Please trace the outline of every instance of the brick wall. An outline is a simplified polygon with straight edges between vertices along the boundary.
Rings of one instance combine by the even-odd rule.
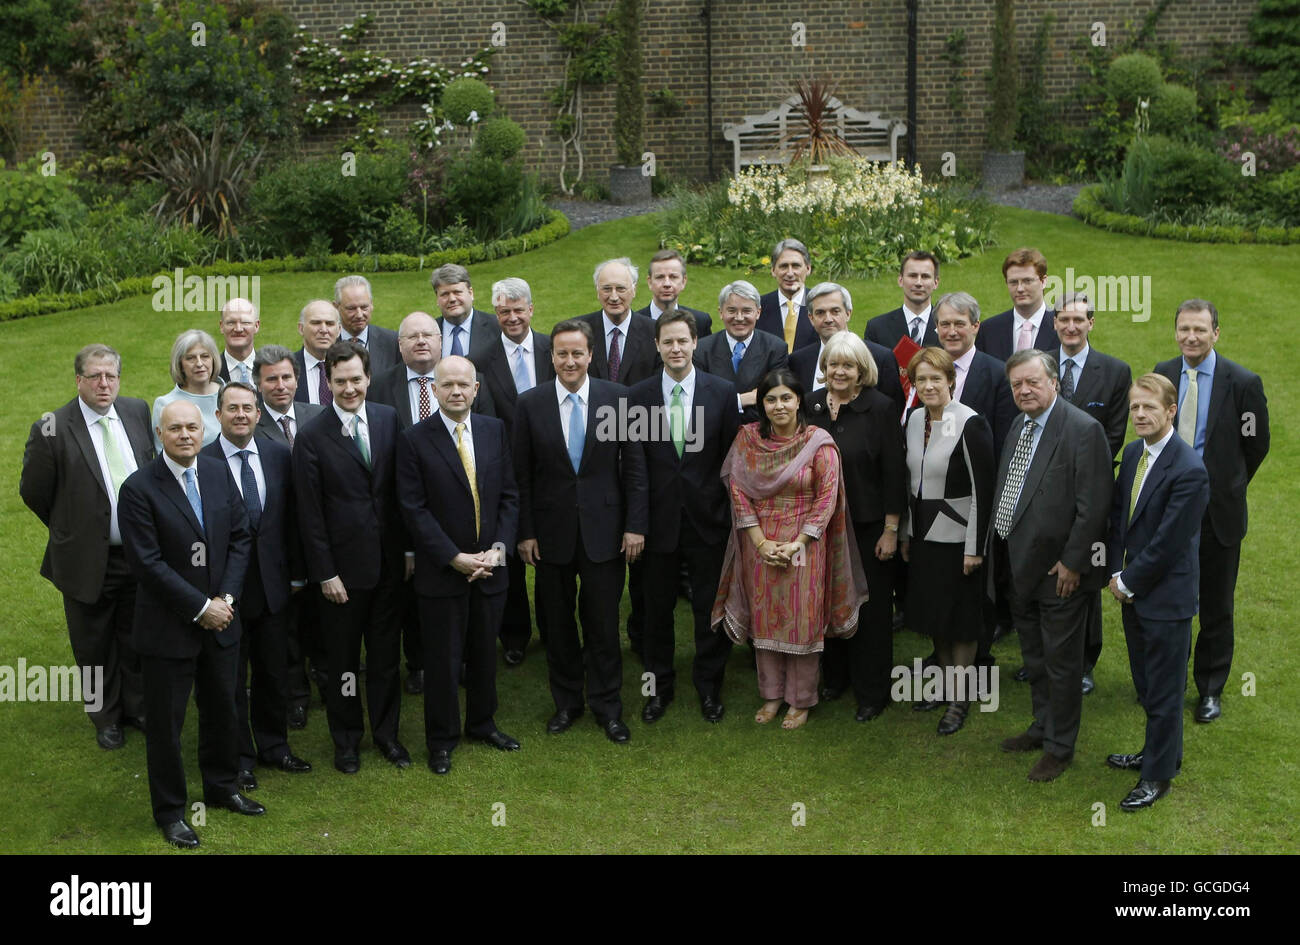
[[[839,99],[854,107],[906,118],[907,13],[905,0],[712,0],[712,123],[708,118],[705,0],[647,0],[643,31],[643,83],[647,95],[667,87],[686,103],[682,115],[664,119],[651,104],[646,109],[646,147],[656,153],[659,173],[697,180],[708,176],[710,143],[717,172],[731,168],[730,143],[721,137],[721,124],[774,108],[800,76],[827,76],[836,81]],[[374,24],[366,46],[398,61],[425,55],[440,62],[457,62],[491,42],[494,22],[505,24],[506,45],[495,54],[489,79],[501,105],[526,130],[528,163],[552,178],[558,169],[559,144],[550,127],[554,111],[547,98],[561,78],[565,60],[550,27],[519,0],[378,0],[289,0],[281,5],[288,15],[323,40],[364,10]],[[920,0],[918,23],[917,158],[931,171],[946,150],[977,167],[982,150],[986,94],[984,76],[990,57],[993,4],[983,0]],[[1050,97],[1065,96],[1079,77],[1069,54],[1070,43],[1101,20],[1113,44],[1156,3],[1098,1],[1082,6],[1062,0],[1022,0],[1017,5],[1017,35],[1022,57],[1028,53],[1036,22],[1050,11],[1056,18],[1046,77]],[[1242,42],[1257,0],[1180,0],[1165,11],[1157,26],[1157,39],[1177,42],[1189,55],[1208,51],[1211,40]],[[613,83],[590,90],[583,98],[585,175],[601,181],[613,160]],[[965,29],[964,108],[955,115],[947,103],[952,65],[942,60],[947,35]],[[50,108],[48,137],[70,148],[75,96],[65,96],[64,108]],[[343,132],[311,133],[303,145],[312,153],[336,149]],[[606,13],[610,0],[588,0],[583,6],[593,21]],[[408,110],[397,125],[415,116]]]

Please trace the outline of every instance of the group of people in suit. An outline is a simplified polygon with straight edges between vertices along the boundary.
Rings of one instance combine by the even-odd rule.
[[[619,610],[625,581],[631,598],[628,640],[651,675],[641,720],[656,723],[676,699],[674,608],[679,591],[690,600],[695,648],[691,676],[703,720],[721,722],[723,677],[734,641],[739,535],[752,534],[744,566],[786,568],[823,534],[820,525],[783,544],[735,518],[744,473],[738,431],[757,420],[749,444],[813,425],[826,429],[798,455],[834,463],[841,582],[833,633],[817,627],[798,651],[820,657],[822,686],[809,689],[806,662],[789,662],[784,691],[760,680],[763,722],[786,700],[786,729],[804,724],[810,704],[852,688],[864,723],[888,706],[892,597],[902,620],[935,637],[937,661],[959,669],[984,661],[998,633],[1019,632],[1034,710],[1028,730],[1001,743],[1006,751],[1043,750],[1029,778],[1051,781],[1069,766],[1101,638],[1101,589],[1121,600],[1131,671],[1149,720],[1143,749],[1107,760],[1142,777],[1123,805],[1138,810],[1163,796],[1181,763],[1181,702],[1198,595],[1202,621],[1193,664],[1199,722],[1217,719],[1233,653],[1233,591],[1246,524],[1246,486],[1268,452],[1268,410],[1259,377],[1215,352],[1219,314],[1207,300],[1184,301],[1175,318],[1181,355],[1133,382],[1127,365],[1088,345],[1096,314],[1086,296],[1066,296],[1054,312],[1043,301],[1047,262],[1032,248],[1013,252],[1002,265],[1013,307],[985,322],[969,294],[935,295],[940,263],[930,252],[910,252],[899,268],[903,305],[850,333],[851,293],[835,282],[807,286],[813,263],[803,243],[785,239],[772,253],[776,289],[764,295],[743,279],[720,291],[716,333],[709,314],[679,305],[687,266],[671,249],[649,262],[650,305],[633,311],[639,269],[625,257],[600,263],[593,275],[599,309],[534,333],[531,287],[512,277],[491,286],[492,313],[476,309],[469,272],[450,264],[431,274],[439,316],[412,311],[395,332],[372,323],[373,293],[364,277],[348,276],[299,311],[300,350],[254,343],[261,322],[248,300],[230,300],[219,316],[224,350],[197,328],[179,335],[170,358],[175,389],[154,404],[120,396],[122,358],[109,346],[89,344],[74,359],[77,397],[33,425],[24,456],[20,494],[50,531],[41,572],[60,590],[76,663],[106,669],[103,707],[90,714],[101,748],[121,748],[126,725],[145,730],[153,817],[169,843],[192,848],[180,744],[187,700],[195,692],[205,802],[256,816],[256,766],[307,773],[287,734],[305,725],[313,680],[324,698],[337,771],[356,773],[367,723],[381,757],[400,768],[412,762],[398,735],[405,649],[408,693],[423,693],[428,768],[445,775],[463,736],[506,752],[521,746],[495,725],[497,641],[509,667],[523,662],[535,623],[545,648],[554,711],[546,731],[562,734],[589,708],[607,739],[625,743]],[[946,707],[940,733],[963,727],[970,696],[949,692],[916,708]],[[1138,437],[1112,473],[1130,415]]]

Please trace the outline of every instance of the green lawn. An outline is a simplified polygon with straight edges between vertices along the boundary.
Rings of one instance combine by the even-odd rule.
[[[317,769],[306,777],[260,772],[267,817],[252,819],[215,811],[199,832],[207,852],[1013,852],[1158,853],[1294,852],[1300,660],[1293,639],[1300,617],[1293,581],[1300,568],[1295,532],[1297,441],[1287,421],[1300,407],[1280,325],[1300,291],[1300,247],[1204,246],[1108,234],[1060,217],[999,208],[998,243],[984,255],[942,268],[940,290],[969,290],[994,314],[1008,306],[999,268],[1004,253],[1021,245],[1038,246],[1057,274],[1150,275],[1154,299],[1150,322],[1099,315],[1093,343],[1142,372],[1175,353],[1172,311],[1185,296],[1209,297],[1222,312],[1221,352],[1264,376],[1272,418],[1273,449],[1251,489],[1251,531],[1245,542],[1238,593],[1235,675],[1254,673],[1258,694],[1246,699],[1230,684],[1221,721],[1202,727],[1187,720],[1184,771],[1170,796],[1150,811],[1128,816],[1117,806],[1136,778],[1104,767],[1105,754],[1141,746],[1143,713],[1135,703],[1115,604],[1106,608],[1106,646],[1085,711],[1075,764],[1056,782],[1036,786],[1024,778],[1035,758],[1002,754],[997,742],[1023,729],[1029,720],[1029,688],[1008,678],[1020,661],[1015,637],[994,649],[1005,672],[997,713],[973,713],[965,729],[949,739],[934,735],[937,716],[895,707],[870,725],[855,724],[851,698],[817,708],[805,729],[792,733],[751,722],[759,700],[747,655],[734,652],[724,695],[729,714],[719,727],[701,721],[688,684],[666,718],[652,727],[639,722],[639,664],[628,654],[623,693],[633,741],[611,745],[586,716],[568,735],[548,737],[543,726],[551,711],[543,655],[535,640],[523,668],[499,671],[499,725],[524,743],[517,755],[469,745],[456,752],[452,776],[437,779],[425,769],[420,702],[406,696],[401,732],[417,763],[400,773],[366,749],[357,777],[336,774],[322,709],[313,705],[310,725],[290,741]],[[185,315],[152,312],[148,296],[96,308],[0,324],[0,451],[11,485],[0,500],[0,665],[66,663],[70,658],[60,597],[37,573],[46,533],[16,493],[22,449],[31,421],[73,397],[72,356],[85,342],[111,342],[124,356],[123,394],[151,399],[169,389],[166,357],[175,334],[197,323]],[[75,704],[1,704],[0,852],[166,852],[150,816],[142,735],[130,729],[124,751],[102,753]],[[492,280],[522,275],[534,288],[538,329],[596,307],[591,268],[605,256],[628,255],[640,264],[657,248],[657,220],[643,217],[587,228],[539,251],[473,268],[481,308],[487,308]],[[296,312],[309,297],[329,295],[336,273],[268,277],[261,286],[262,340],[297,347]],[[436,311],[426,273],[374,274],[377,322],[393,327],[411,309]],[[900,291],[891,277],[852,283],[858,332],[869,316],[896,306]],[[683,301],[706,310],[733,273],[694,267]],[[929,642],[907,632],[894,638],[898,663],[929,652]],[[199,791],[193,710],[184,743],[193,801]],[[679,608],[678,673],[689,673],[689,616]],[[1106,827],[1093,826],[1095,803],[1106,804]],[[791,825],[796,804],[804,805],[806,826]],[[504,805],[504,826],[492,825],[497,803]],[[770,275],[748,277],[767,292]],[[215,314],[196,322],[215,333]]]

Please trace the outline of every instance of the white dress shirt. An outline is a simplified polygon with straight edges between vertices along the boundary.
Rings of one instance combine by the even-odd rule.
[[[522,349],[525,368],[532,386],[536,386],[537,378],[534,357],[535,348],[533,335],[531,328],[522,342],[516,343],[502,333],[501,340],[507,359],[507,366],[513,378],[516,361],[518,357],[517,351]]]
[[[317,405],[321,403],[319,393],[320,378],[325,375],[325,361],[316,358],[305,347],[303,351],[307,389],[309,402]],[[325,384],[328,388],[328,378]]]
[[[1046,312],[1046,304],[1042,303],[1034,314],[1027,318],[1022,317],[1013,307],[1013,328],[1012,347],[1013,353],[1016,349],[1024,325],[1027,321],[1032,324],[1031,339],[1030,347],[1033,348],[1033,343],[1036,339]]]
[[[971,365],[975,357],[976,349],[972,346],[966,353],[954,360],[955,372],[955,388],[952,400],[960,402]]]
[[[557,379],[555,386],[566,450],[567,452],[571,418],[574,407],[568,401],[571,392]],[[589,405],[590,378],[589,374],[584,380],[580,389],[576,392],[582,409],[581,417],[586,421]]]
[[[364,401],[355,413],[351,413],[343,409],[335,402],[331,406],[341,422],[343,435],[349,439],[353,439],[354,433],[353,429],[354,417],[360,417],[359,432],[367,447],[367,452],[371,455],[373,463],[373,452]]]
[[[254,386],[254,374],[253,367],[255,355],[255,351],[251,349],[246,359],[237,359],[227,351],[222,352],[229,379],[233,381],[241,379],[236,366],[243,365],[247,371],[248,376],[245,382]]]
[[[1151,471],[1163,450],[1176,433],[1176,429],[1171,426],[1170,430],[1155,445],[1147,444],[1144,449],[1148,456],[1145,474],[1136,494],[1130,497],[1131,507],[1135,508],[1138,500],[1149,479]],[[1132,592],[1124,583],[1120,575],[1123,571],[1116,571],[1113,575],[1117,580],[1117,585],[1121,593],[1131,598],[1134,596]]]
[[[118,519],[118,497],[114,489],[103,438],[103,429],[100,421],[101,415],[92,410],[84,401],[78,399],[82,414],[87,424],[91,441],[94,447],[103,481],[110,503],[110,545],[120,546],[122,541]],[[138,468],[124,425],[112,404],[105,415],[110,419],[113,435],[127,477]]]
[[[251,439],[246,447],[240,447],[228,440],[223,433],[218,438],[237,488],[243,496],[243,482],[242,475],[243,459],[237,455],[242,449],[246,449],[250,454],[249,458],[257,486],[259,507],[264,509],[266,504],[266,483],[256,443],[256,436]]]
[[[430,416],[438,410],[438,404],[434,390],[436,382],[435,374],[432,370],[427,374],[420,374],[407,365],[407,385],[411,417],[413,422],[420,422],[419,404],[420,398],[420,377],[427,378],[427,383],[430,406]]]

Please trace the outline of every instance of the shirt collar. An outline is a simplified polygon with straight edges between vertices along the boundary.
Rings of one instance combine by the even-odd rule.
[[[606,313],[602,309],[602,317],[604,329],[604,335],[607,340],[610,333],[614,328],[618,328],[621,337],[626,338],[628,334],[628,327],[631,316],[630,311],[622,322],[617,325],[612,321]]]
[[[242,364],[248,369],[251,378],[256,349],[252,349],[246,359],[241,360],[236,358],[227,351],[223,351],[223,355],[228,371],[232,373],[236,366]]]
[[[435,370],[432,370],[426,374],[420,374],[408,365],[406,367],[406,380],[408,384],[413,380],[417,380],[422,377],[426,378],[431,382],[435,380]]]
[[[1012,309],[1015,320],[1015,327],[1017,334],[1023,330],[1023,323],[1027,321],[1032,323],[1036,333],[1041,327],[1042,321],[1046,311],[1046,302],[1040,304],[1039,308],[1030,317],[1026,318],[1022,317],[1014,308]]]
[[[317,358],[304,347],[303,349],[304,361],[304,365],[309,372],[315,365],[324,363],[322,359]]]
[[[344,410],[334,401],[331,406],[342,424],[344,429],[345,435],[352,436],[353,416],[359,416],[361,420],[362,425],[368,428],[368,419],[366,413],[366,406],[364,401],[355,414],[350,413]]]
[[[115,408],[115,404],[110,404],[106,413],[102,415],[96,412],[85,403],[79,396],[77,400],[84,418],[88,427],[92,427],[97,424],[102,416],[107,416],[121,423],[117,414]]]
[[[191,465],[187,467],[183,467],[167,454],[163,451],[162,456],[167,467],[171,473],[178,481],[183,483],[183,476],[186,469],[193,469],[197,470],[197,455],[192,461]]]
[[[288,409],[283,412],[276,411],[263,401],[263,408],[274,424],[279,425],[281,418],[287,416],[292,420],[296,422],[296,416],[294,412],[293,405],[294,401],[291,400]]]
[[[437,410],[437,414],[441,419],[454,443],[455,440],[455,431],[458,421],[453,420],[441,410]],[[472,425],[472,414],[463,421],[466,427],[466,430],[472,439],[473,434]]]
[[[1049,405],[1037,418],[1030,418],[1025,414],[1026,423],[1031,420],[1037,424],[1040,430],[1044,428],[1052,412],[1060,399],[1059,392]]]
[[[1216,369],[1217,358],[1217,354],[1215,350],[1211,349],[1210,353],[1195,369],[1198,374],[1208,374],[1212,377]],[[1181,360],[1182,373],[1185,375],[1191,368],[1184,356]]]
[[[933,305],[929,302],[921,312],[913,312],[908,306],[905,300],[902,306],[903,315],[906,323],[910,329],[913,320],[919,317],[923,320],[923,324],[928,324]]]
[[[256,445],[256,435],[252,438],[247,446],[242,448],[231,442],[223,433],[218,435],[218,440],[227,459],[245,449],[256,456],[259,452]]]
[[[1148,467],[1157,460],[1176,432],[1175,428],[1171,425],[1170,429],[1166,433],[1164,437],[1154,445],[1145,444],[1145,449],[1150,455],[1148,462]]]
[[[680,382],[684,394],[688,399],[693,401],[696,379],[696,373],[692,364],[689,372],[685,378],[679,382],[673,379],[669,373],[665,370],[661,372],[662,378],[662,390],[665,404],[669,402],[674,387]]]
[[[1090,347],[1086,341],[1081,351],[1074,355],[1067,355],[1062,347],[1059,351],[1059,362],[1058,366],[1063,373],[1064,365],[1066,360],[1073,360],[1077,368],[1081,370],[1084,366],[1090,351]]]
[[[505,351],[508,356],[513,356],[516,348],[522,348],[526,356],[531,356],[533,349],[533,334],[531,328],[522,342],[517,343],[512,340],[502,333],[501,337],[503,346]]]
[[[585,405],[589,402],[590,379],[589,373],[585,378],[581,388],[576,392],[581,403]],[[554,382],[557,395],[557,402],[563,404],[569,396],[570,392],[558,379]]]
[[[954,359],[954,364],[964,372],[968,372],[974,359],[977,350],[973,345],[967,352],[958,358]]]
[[[754,337],[754,333],[753,329],[745,339],[737,339],[726,331],[724,326],[724,333],[727,339],[728,345],[733,354],[737,344],[743,342],[746,346],[747,351]]]
[[[349,340],[354,339],[360,342],[368,348],[368,338],[369,322],[360,334],[356,335],[352,335],[344,328],[340,328],[340,337],[344,340]]]

